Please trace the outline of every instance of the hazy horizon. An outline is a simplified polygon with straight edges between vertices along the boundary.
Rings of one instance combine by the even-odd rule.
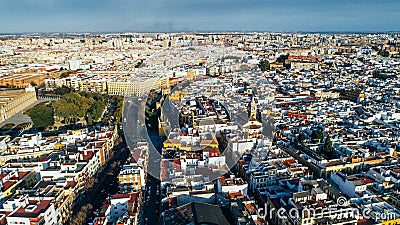
[[[400,31],[391,30],[385,31],[272,31],[250,30],[245,31],[225,30],[199,30],[193,31],[189,30],[165,31],[141,31],[136,31],[64,31],[55,31],[37,32],[31,31],[33,32],[14,32],[4,33],[0,32],[0,35],[33,35],[37,34],[42,35],[52,35],[60,34],[71,35],[94,34],[118,34],[133,33],[144,34],[149,33],[147,34],[156,33],[167,33],[165,34],[172,33],[273,33],[292,34],[290,33],[297,34],[385,34],[392,33],[396,34],[400,33]]]
[[[21,33],[31,33],[112,32],[185,32],[203,31],[226,32],[232,31],[245,32],[329,32],[346,33],[353,32],[370,33],[393,32],[400,31],[400,12],[400,2],[395,0],[383,0],[379,1],[367,0],[338,0],[334,1],[300,0],[273,1],[267,0],[249,0],[245,2],[238,0],[210,0],[196,1],[174,0],[135,1],[125,0],[87,0],[83,1],[75,0],[4,0],[0,12],[0,33],[4,34]]]

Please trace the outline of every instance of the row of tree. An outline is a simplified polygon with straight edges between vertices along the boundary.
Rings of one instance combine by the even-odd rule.
[[[115,110],[113,114],[113,115],[115,119],[115,123],[118,124],[120,123],[122,117],[122,113],[124,104],[124,98],[121,96],[115,96],[111,99],[113,100],[113,104],[117,106],[115,106]]]
[[[87,219],[87,218],[89,214],[93,208],[93,205],[89,203],[83,206],[82,206],[80,211],[75,217],[71,219],[70,225],[82,225],[86,223]]]

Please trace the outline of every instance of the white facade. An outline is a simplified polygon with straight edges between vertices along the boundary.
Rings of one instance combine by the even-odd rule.
[[[30,225],[34,224],[53,225],[58,225],[59,223],[57,220],[57,214],[53,203],[51,201],[55,199],[53,198],[46,197],[39,200],[36,198],[29,198],[25,196],[19,199],[9,202],[5,204],[5,209],[13,211],[7,218],[7,223],[10,225]],[[43,207],[44,212],[39,212],[43,210],[38,208],[38,207]],[[38,219],[42,216],[42,219],[38,221],[34,221]],[[31,223],[31,219],[33,220]]]
[[[111,203],[107,210],[106,210],[105,214],[107,222],[115,222],[127,212],[128,204],[129,199],[130,201],[130,197],[119,198],[115,199],[116,198],[111,199]]]
[[[331,173],[331,180],[337,184],[339,188],[342,193],[355,198],[362,197],[362,193],[366,191],[367,189],[367,185],[363,184],[361,180],[359,179],[353,180],[349,180],[347,176],[346,176],[340,172],[336,173]]]

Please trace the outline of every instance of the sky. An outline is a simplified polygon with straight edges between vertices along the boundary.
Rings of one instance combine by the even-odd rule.
[[[350,32],[373,32],[400,31],[400,0],[257,0],[128,0],[0,0],[0,33],[62,32],[113,32],[136,31],[163,32],[186,31],[277,31]]]

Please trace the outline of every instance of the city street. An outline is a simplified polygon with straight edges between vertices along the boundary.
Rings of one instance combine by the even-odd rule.
[[[144,207],[141,209],[145,209],[143,211],[144,224],[148,224],[150,225],[155,224],[159,224],[160,197],[161,190],[160,171],[160,166],[161,154],[158,152],[161,151],[162,146],[162,142],[156,133],[152,132],[149,134],[153,144],[155,145],[150,148],[149,160],[147,178],[146,190],[144,195],[145,197]]]
[[[125,98],[122,123],[127,145],[128,145],[130,149],[135,148],[138,141],[146,140],[147,133],[144,124],[144,101],[140,101],[139,98],[135,98]]]
[[[145,114],[144,110],[145,106],[145,101],[139,98],[130,97],[125,99],[123,118],[123,128],[128,147],[133,149],[139,141],[147,141],[149,144],[149,155],[147,172],[146,177],[146,186],[143,191],[142,204],[140,216],[140,224],[159,224],[160,196],[160,165],[161,156],[160,152],[162,147],[162,141],[158,136],[157,132],[151,131],[148,132],[145,123]]]

